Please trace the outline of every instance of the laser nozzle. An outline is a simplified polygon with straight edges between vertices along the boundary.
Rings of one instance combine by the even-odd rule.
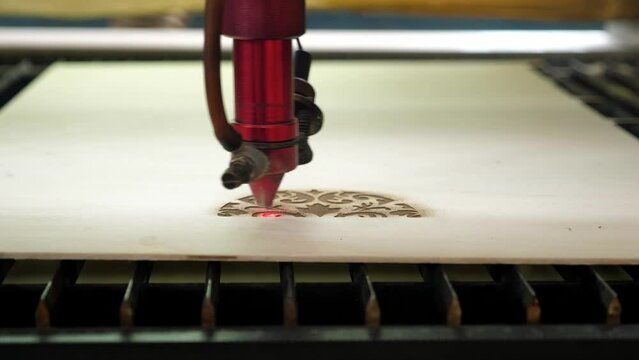
[[[253,181],[249,184],[258,206],[266,208],[269,208],[273,206],[273,200],[275,199],[277,191],[283,178],[284,174],[270,174],[261,177]]]

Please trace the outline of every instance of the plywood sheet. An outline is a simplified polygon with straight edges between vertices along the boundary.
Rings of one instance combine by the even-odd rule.
[[[383,193],[430,211],[432,216],[417,218],[285,218],[217,217],[219,206],[249,194],[247,186],[231,192],[222,188],[218,179],[229,157],[213,139],[203,97],[202,70],[199,63],[88,63],[55,65],[0,112],[0,257],[54,258],[272,261],[370,262],[533,263],[639,263],[639,142],[530,70],[528,64],[515,62],[317,62],[311,74],[326,116],[325,129],[312,139],[316,160],[284,177],[284,190],[345,190]],[[230,94],[230,67],[225,66],[226,94]]]

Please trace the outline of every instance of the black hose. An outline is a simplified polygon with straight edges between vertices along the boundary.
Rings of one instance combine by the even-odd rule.
[[[222,146],[228,151],[233,151],[239,148],[242,143],[241,135],[229,124],[227,119],[222,96],[220,69],[220,61],[221,55],[220,42],[222,19],[224,7],[224,0],[207,0],[205,8],[204,43],[204,51],[203,55],[204,65],[206,95],[208,108],[215,135]]]

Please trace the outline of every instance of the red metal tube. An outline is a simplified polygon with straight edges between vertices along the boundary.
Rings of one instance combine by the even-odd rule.
[[[236,129],[242,136],[245,141],[266,142],[278,142],[289,141],[297,137],[297,126],[293,111],[293,85],[291,40],[235,40],[233,49],[235,80],[235,89]]]
[[[293,74],[291,40],[287,39],[257,40],[243,40],[235,39],[233,51],[235,78],[235,99],[236,117],[234,127],[241,135],[244,141],[260,143],[285,143],[296,139],[298,135],[298,126],[293,109]],[[298,144],[291,144],[284,147],[270,150],[262,149],[269,159],[268,175],[249,183],[259,205],[270,206],[284,174],[296,168],[298,163]]]
[[[235,40],[233,47],[235,78],[235,90],[236,118],[238,122],[247,123],[259,122],[270,123],[277,123],[293,118],[292,104],[293,98],[292,85],[291,40]]]

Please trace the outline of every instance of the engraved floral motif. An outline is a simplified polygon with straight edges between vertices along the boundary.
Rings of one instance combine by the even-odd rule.
[[[279,191],[274,200],[274,206],[269,209],[258,207],[253,196],[247,196],[226,204],[219,209],[218,216],[228,217],[233,216],[249,216],[258,217],[265,214],[276,212],[278,216],[301,217],[348,217],[379,218],[396,217],[419,218],[427,215],[408,204],[379,194],[348,191],[324,191],[313,190],[309,191]]]

